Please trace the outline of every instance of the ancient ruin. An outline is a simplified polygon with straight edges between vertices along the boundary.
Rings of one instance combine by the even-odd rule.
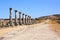
[[[0,26],[3,27],[8,26],[6,27],[11,26],[24,25],[30,25],[32,20],[30,19],[32,19],[31,16],[27,15],[23,14],[25,13],[19,12],[18,11],[18,10],[13,11],[15,12],[15,18],[12,17],[12,8],[9,8],[9,14],[10,12],[9,19],[0,19]],[[19,14],[19,19],[18,17]]]

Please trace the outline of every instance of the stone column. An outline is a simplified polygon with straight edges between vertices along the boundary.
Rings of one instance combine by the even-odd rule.
[[[31,16],[29,16],[29,22],[31,25]]]
[[[17,23],[18,19],[17,16],[18,12],[19,11],[15,10],[15,25],[18,25],[18,21]]]
[[[19,12],[19,24],[22,25],[22,21],[21,18],[22,20],[21,15],[23,13]]]
[[[29,24],[29,15],[27,18],[27,24]]]
[[[4,20],[2,18],[2,27],[4,27]]]
[[[24,15],[23,13],[22,16],[22,24],[25,24]]]
[[[25,15],[25,24],[27,24],[27,15]]]
[[[9,8],[10,12],[10,20],[9,21],[11,27],[13,25],[12,18],[12,8]]]

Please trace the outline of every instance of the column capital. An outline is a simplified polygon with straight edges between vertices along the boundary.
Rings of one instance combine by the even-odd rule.
[[[11,10],[12,10],[12,8],[8,8]]]
[[[28,17],[30,17],[29,14]]]
[[[22,12],[19,12],[19,14],[22,14]]]
[[[15,12],[18,12],[16,9]]]
[[[27,16],[26,14],[25,16]]]
[[[24,14],[25,13],[21,14],[24,15]]]

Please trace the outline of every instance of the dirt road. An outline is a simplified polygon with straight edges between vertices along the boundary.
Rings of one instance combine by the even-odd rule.
[[[50,25],[45,23],[42,23],[34,25],[34,27],[30,27],[27,29],[17,31],[13,31],[9,33],[8,33],[5,35],[1,37],[0,36],[0,40],[60,40],[60,38],[52,31],[48,28],[49,26]]]

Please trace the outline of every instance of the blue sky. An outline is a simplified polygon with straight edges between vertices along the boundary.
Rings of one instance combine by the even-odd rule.
[[[13,10],[13,19],[15,15],[14,9],[15,10],[17,10],[29,15],[31,15],[32,18],[41,17],[42,16],[56,14],[60,14],[60,0],[0,0],[0,18],[9,18],[9,8],[11,7]]]

